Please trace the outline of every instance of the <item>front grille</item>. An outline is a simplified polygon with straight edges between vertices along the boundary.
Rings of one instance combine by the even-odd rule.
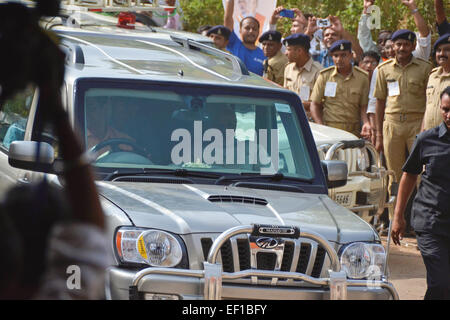
[[[304,239],[294,240],[289,240],[284,241],[284,247],[282,254],[281,266],[279,267],[279,271],[303,273],[316,278],[320,277],[325,264],[326,253],[325,249],[313,241]],[[265,250],[256,253],[256,265],[252,266],[250,243],[249,238],[240,238],[234,237],[224,243],[220,251],[221,264],[224,272],[236,272],[250,269],[269,270],[275,270],[277,257],[275,251]],[[201,242],[204,258],[206,259],[213,242],[212,238],[202,238]]]
[[[294,253],[295,246],[293,242],[289,242],[285,244],[285,246],[283,254],[283,258],[281,268],[280,270],[283,271],[289,272],[291,267]]]
[[[257,264],[257,269],[262,270],[274,270],[276,263],[276,254],[272,253],[260,252],[256,254]]]
[[[311,271],[311,276],[316,278],[320,277],[326,253],[325,249],[319,246],[317,249],[316,259],[315,259],[312,272]]]
[[[369,196],[369,194],[365,192],[359,191],[357,191],[356,194],[356,198],[355,203],[358,205],[365,205],[369,204],[368,200]]]
[[[201,241],[202,250],[204,255],[204,260],[207,261],[209,251],[213,243],[213,240],[210,238],[202,238]]]
[[[353,201],[353,193],[352,191],[350,192],[342,192],[336,193],[335,200],[337,203],[345,207],[349,207],[352,205]]]
[[[226,272],[234,272],[234,262],[232,249],[230,241],[226,241],[223,245],[220,250],[221,254],[223,269],[226,270],[230,270]]]
[[[247,239],[237,239],[239,263],[240,270],[246,270],[251,268],[250,256],[250,252],[249,243]]]
[[[306,273],[306,272],[308,265],[309,260],[308,257],[310,256],[311,252],[311,245],[308,243],[302,243],[300,250],[300,258],[297,265],[296,270],[296,272],[302,273]]]

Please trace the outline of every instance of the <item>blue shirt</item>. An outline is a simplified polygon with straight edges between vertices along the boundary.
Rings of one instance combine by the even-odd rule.
[[[319,54],[316,54],[312,55],[313,60],[318,62],[325,68],[327,68],[331,66],[334,66],[334,63],[332,58],[327,49],[323,50],[320,50]]]
[[[262,76],[264,71],[263,62],[266,58],[261,48],[257,47],[256,49],[252,50],[245,47],[241,40],[238,38],[234,32],[231,32],[229,42],[226,49],[231,53],[236,56],[240,58],[246,66],[248,70],[258,75]]]
[[[445,20],[439,25],[437,25],[437,29],[438,29],[439,36],[442,36],[447,33],[450,33],[450,23],[446,20]]]
[[[328,50],[326,48],[325,50],[321,50],[318,54],[312,54],[312,58],[313,60],[318,62],[325,68],[327,68],[331,66],[334,66],[334,62],[331,55],[330,55]],[[355,65],[353,60],[353,58],[351,62],[354,67]]]

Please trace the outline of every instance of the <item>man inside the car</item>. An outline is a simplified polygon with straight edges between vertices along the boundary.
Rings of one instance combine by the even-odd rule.
[[[134,139],[128,135],[116,129],[108,123],[109,105],[109,97],[87,97],[86,100],[86,142],[87,148],[90,149],[105,141],[113,139],[124,139],[134,143]],[[101,155],[111,150],[111,146],[105,146],[96,152],[97,155]],[[127,151],[132,151],[132,146],[125,144],[119,144],[120,150]]]

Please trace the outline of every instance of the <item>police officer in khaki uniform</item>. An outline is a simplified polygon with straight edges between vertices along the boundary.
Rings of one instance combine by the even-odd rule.
[[[310,38],[304,34],[299,33],[288,36],[282,41],[286,48],[286,55],[289,62],[285,69],[284,76],[284,87],[299,94],[308,117],[310,117],[310,98],[312,90],[321,70],[323,69],[322,65],[312,59],[309,53],[310,47]]]
[[[425,110],[425,102],[426,98],[425,91],[429,74],[432,68],[431,63],[411,55],[415,47],[415,33],[408,30],[398,30],[392,36],[396,57],[379,65],[374,93],[376,100],[376,147],[379,153],[384,150],[387,167],[395,172],[398,180],[402,173],[401,169],[406,159],[406,150],[410,151],[412,144],[420,130],[421,124]]]
[[[369,92],[369,82],[368,73],[358,67],[352,65],[352,46],[350,41],[346,40],[337,40],[329,49],[335,65],[321,71],[314,87],[311,98],[311,113],[315,122],[347,131],[370,140],[370,125],[367,116],[367,108]],[[361,123],[364,124],[361,131]]]
[[[429,77],[426,92],[426,109],[422,125],[422,131],[436,127],[442,122],[442,118],[440,108],[440,94],[446,87],[450,86],[450,33],[445,34],[436,41],[433,52],[435,52],[436,61],[440,67],[433,69]]]
[[[287,58],[281,51],[282,46],[281,41],[282,36],[280,32],[274,30],[272,31],[268,31],[262,34],[258,41],[262,44],[262,47],[264,54],[267,58],[263,63],[264,69],[263,77],[278,84],[282,86],[284,81],[284,71],[285,67],[288,62]]]

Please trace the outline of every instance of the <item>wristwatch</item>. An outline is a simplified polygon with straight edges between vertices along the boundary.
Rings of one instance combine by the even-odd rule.
[[[411,14],[414,14],[418,12],[419,10],[420,9],[416,8],[412,10],[411,9]]]

